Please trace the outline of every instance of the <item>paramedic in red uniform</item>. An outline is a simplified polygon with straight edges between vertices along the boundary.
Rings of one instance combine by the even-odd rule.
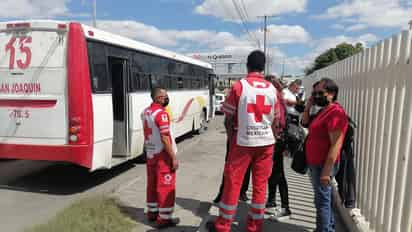
[[[166,90],[160,87],[152,88],[151,95],[153,102],[149,107],[144,110],[143,116],[145,144],[145,148],[147,156],[147,216],[149,221],[156,221],[157,227],[162,228],[176,226],[179,222],[179,218],[172,218],[175,201],[175,191],[176,175],[175,173],[178,168],[178,162],[176,158],[176,145],[171,131],[169,114],[165,111],[165,107],[169,104],[169,99]]]
[[[250,164],[252,168],[253,194],[247,219],[247,231],[262,231],[266,199],[266,191],[268,179],[271,173],[272,165],[272,157],[275,140],[272,127],[278,107],[276,97],[277,91],[272,84],[264,79],[262,74],[265,64],[265,56],[263,52],[259,51],[254,51],[247,57],[247,63],[248,73],[247,77],[235,83],[223,105],[223,111],[227,119],[225,125],[227,129],[228,137],[231,142],[228,159],[225,165],[224,174],[224,188],[223,193],[219,207],[219,216],[215,222],[210,221],[205,225],[209,231],[229,232],[234,219],[241,187],[244,175]]]

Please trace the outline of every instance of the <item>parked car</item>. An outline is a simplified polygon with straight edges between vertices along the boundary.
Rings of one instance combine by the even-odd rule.
[[[225,95],[221,93],[216,93],[215,96],[215,112],[218,113],[222,113],[221,109],[222,107],[222,103],[223,103],[225,99]]]

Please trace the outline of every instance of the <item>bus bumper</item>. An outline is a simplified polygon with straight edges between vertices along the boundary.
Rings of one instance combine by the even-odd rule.
[[[54,161],[62,161],[76,164],[90,169],[92,165],[92,145],[62,145],[54,146],[38,145],[16,144],[0,144],[0,158],[9,159],[33,160]]]

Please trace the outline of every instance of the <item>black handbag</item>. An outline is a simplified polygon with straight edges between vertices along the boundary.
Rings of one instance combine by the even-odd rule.
[[[306,138],[304,142],[299,144],[298,148],[294,151],[293,156],[291,167],[294,171],[300,174],[304,175],[306,174],[308,169],[306,161],[306,157],[305,150]]]

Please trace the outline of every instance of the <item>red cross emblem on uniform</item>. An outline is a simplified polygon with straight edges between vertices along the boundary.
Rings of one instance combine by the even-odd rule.
[[[147,121],[145,119],[144,121],[144,136],[145,140],[149,140],[147,139],[151,136],[149,135],[152,135],[152,130],[148,125]]]
[[[264,113],[265,114],[269,114],[271,112],[272,106],[270,105],[265,105],[265,96],[261,95],[257,95],[256,98],[256,104],[249,103],[247,106],[247,112],[250,113],[254,114],[256,123],[257,122],[262,122]]]

